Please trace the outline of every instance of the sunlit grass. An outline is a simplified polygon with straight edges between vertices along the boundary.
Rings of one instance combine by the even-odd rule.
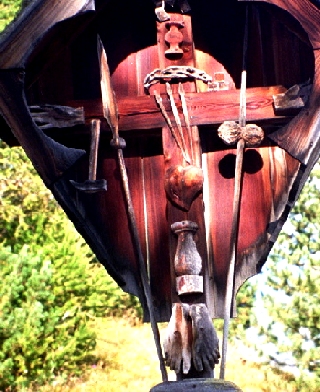
[[[162,382],[155,346],[153,341],[152,332],[149,324],[138,324],[134,326],[124,319],[109,318],[107,319],[96,319],[93,324],[98,336],[98,343],[96,351],[96,355],[99,359],[96,364],[88,369],[82,380],[70,380],[68,386],[57,383],[55,386],[47,386],[41,389],[41,392],[92,392],[96,391],[103,392],[149,392],[152,387]],[[245,392],[297,392],[284,377],[276,374],[268,366],[259,366],[247,360],[242,359],[242,352],[230,345],[228,352],[228,359],[226,373],[226,379],[233,382]],[[159,325],[163,336],[166,325]],[[169,379],[175,380],[173,372],[169,372]],[[219,366],[214,372],[219,375]]]

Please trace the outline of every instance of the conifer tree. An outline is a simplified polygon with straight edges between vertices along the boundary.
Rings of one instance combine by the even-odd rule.
[[[297,381],[299,391],[320,390],[320,287],[319,283],[320,277],[320,205],[319,201],[320,191],[320,164],[318,163],[313,170],[277,242],[267,264],[267,283],[263,297],[264,303],[270,318],[268,323],[261,328],[262,334],[275,345],[275,353],[274,358],[283,358],[284,353],[293,358],[295,371],[299,374]]]

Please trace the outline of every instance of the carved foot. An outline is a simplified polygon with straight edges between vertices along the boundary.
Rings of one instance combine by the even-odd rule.
[[[191,329],[191,324],[188,320],[189,306],[186,304],[175,303],[172,310],[172,315],[168,326],[167,335],[164,345],[165,357],[167,366],[168,366],[178,374],[181,370],[181,365],[184,374],[188,373],[191,367],[191,334],[189,330]]]
[[[191,357],[195,369],[199,372],[208,371],[212,371],[215,365],[219,363],[220,354],[219,351],[219,341],[205,304],[195,304],[191,305],[185,304],[175,303],[173,307],[172,314],[168,327],[166,339],[164,343],[164,348],[167,366],[168,366],[177,373],[183,372],[183,374],[188,374],[191,368]]]
[[[190,306],[190,310],[189,312],[192,322],[193,343],[192,344],[192,357],[194,366],[197,371],[210,370],[214,368],[215,364],[218,364],[220,356],[219,349],[219,341],[205,304],[195,304]]]

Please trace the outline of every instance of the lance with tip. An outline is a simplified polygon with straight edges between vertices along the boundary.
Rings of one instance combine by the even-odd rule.
[[[244,138],[240,138],[237,143],[237,151],[235,169],[235,175],[234,194],[233,205],[232,222],[230,242],[230,258],[225,296],[224,315],[223,340],[222,343],[222,352],[220,370],[220,379],[224,379],[225,375],[225,371],[227,351],[227,346],[230,320],[233,308],[234,288],[235,271],[237,248],[237,244],[239,221],[241,194],[243,170],[242,172],[245,143]],[[243,71],[241,77],[240,102],[240,110],[239,123],[240,127],[245,127],[246,123],[246,71]]]
[[[120,172],[126,200],[128,217],[131,227],[133,235],[133,241],[138,257],[138,262],[140,277],[150,317],[150,322],[154,338],[160,365],[160,369],[163,381],[168,381],[167,373],[161,347],[159,331],[155,316],[148,276],[141,247],[135,216],[131,195],[129,187],[127,171],[123,155],[123,149],[125,146],[125,140],[119,137],[118,126],[118,109],[114,91],[112,87],[110,73],[106,54],[102,42],[98,36],[98,51],[101,75],[101,89],[104,115],[113,134],[113,138],[111,144],[117,151]]]

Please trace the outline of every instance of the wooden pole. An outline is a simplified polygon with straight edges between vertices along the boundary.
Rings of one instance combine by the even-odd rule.
[[[142,285],[150,316],[150,322],[153,333],[155,343],[160,364],[160,369],[163,381],[168,381],[168,378],[161,346],[159,329],[156,321],[154,307],[152,301],[152,297],[146,268],[139,238],[138,230],[128,181],[128,177],[122,150],[125,146],[125,140],[119,137],[118,107],[114,92],[112,88],[109,68],[105,51],[100,38],[98,38],[98,50],[101,73],[101,84],[103,107],[103,113],[113,133],[113,138],[111,142],[112,146],[117,149],[117,153],[122,182],[125,194],[128,216],[133,235],[133,240],[136,251],[138,255],[138,266]]]
[[[224,320],[221,363],[220,368],[220,379],[224,379],[225,375],[226,360],[227,354],[227,346],[230,320],[233,306],[234,282],[236,258],[236,254],[239,220],[240,204],[241,198],[242,176],[243,158],[245,146],[245,141],[241,137],[237,143],[237,150],[235,172],[235,184],[234,189],[233,212],[231,233],[230,242],[230,263],[227,278],[227,282],[225,298],[224,315]],[[240,108],[239,125],[244,128],[246,124],[246,71],[243,71],[241,78],[240,103]]]

